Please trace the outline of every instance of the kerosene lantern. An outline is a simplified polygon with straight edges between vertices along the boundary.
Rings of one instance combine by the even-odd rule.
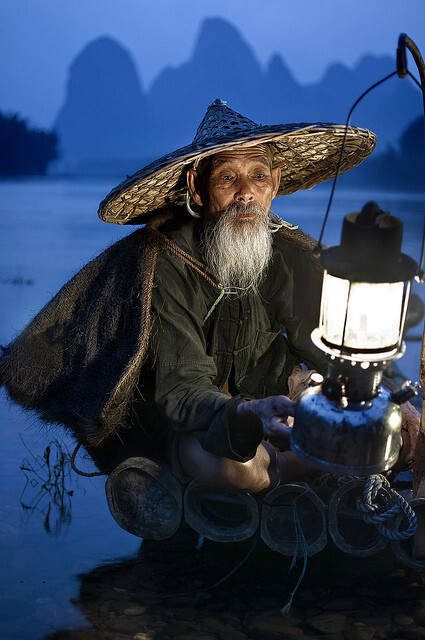
[[[301,458],[322,469],[339,474],[369,475],[387,470],[395,463],[399,455],[401,420],[400,403],[415,394],[408,387],[390,392],[382,383],[384,370],[392,360],[400,357],[405,349],[402,337],[411,283],[417,268],[416,262],[401,251],[403,225],[400,220],[381,210],[375,202],[368,202],[360,212],[348,214],[344,219],[340,245],[322,250],[320,259],[324,270],[320,319],[319,325],[312,333],[312,341],[326,356],[328,363],[328,375],[321,384],[308,388],[298,399],[291,439],[291,448]]]

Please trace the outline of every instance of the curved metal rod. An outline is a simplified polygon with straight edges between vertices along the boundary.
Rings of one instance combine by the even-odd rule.
[[[344,152],[348,129],[353,111],[362,99],[370,92],[378,86],[397,74],[396,70],[371,86],[357,99],[351,108],[347,117],[342,145],[334,179],[328,204],[318,242],[314,250],[315,254],[319,256],[322,245],[321,243],[327,221],[331,206],[338,178]]]
[[[406,48],[409,50],[413,57],[419,73],[420,79],[420,87],[423,93],[424,115],[425,113],[425,64],[418,48],[414,42],[404,33],[399,35],[397,54],[397,70],[399,77],[403,78],[407,74],[413,78],[417,82],[415,78],[408,72],[405,52]]]
[[[362,99],[370,92],[378,86],[397,74],[401,78],[408,76],[412,78],[422,92],[425,119],[425,65],[419,50],[415,44],[406,34],[402,33],[399,37],[397,52],[397,70],[374,84],[365,91],[354,103],[349,112],[346,123],[342,146],[339,158],[328,204],[317,245],[314,250],[316,255],[320,254],[322,246],[322,239],[332,203],[342,161],[349,125],[353,111]],[[416,278],[420,281],[425,281],[425,276],[423,266],[425,251],[425,219],[420,258],[418,265],[418,272]],[[416,64],[420,78],[420,82],[408,71],[407,64],[406,48],[410,51]]]

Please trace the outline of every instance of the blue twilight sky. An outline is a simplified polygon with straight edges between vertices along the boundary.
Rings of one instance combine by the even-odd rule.
[[[112,36],[122,43],[131,54],[139,70],[142,86],[146,89],[165,66],[176,66],[188,60],[202,21],[207,17],[221,16],[237,26],[261,63],[265,64],[273,53],[280,53],[300,83],[309,83],[320,78],[329,63],[339,60],[351,68],[364,53],[395,54],[399,34],[405,31],[416,44],[425,58],[425,0],[30,0],[0,0],[0,110],[19,113],[34,125],[46,127],[51,126],[63,100],[69,64],[87,43],[103,35]],[[409,70],[416,70],[413,61],[409,56]]]

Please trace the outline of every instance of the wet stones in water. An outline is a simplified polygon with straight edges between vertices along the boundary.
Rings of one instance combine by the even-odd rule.
[[[334,612],[332,613],[325,613],[314,616],[307,619],[306,622],[311,628],[324,634],[334,635],[340,638],[347,624],[347,616],[343,614]]]
[[[238,572],[216,589],[184,596],[189,589],[207,588],[239,562],[250,545],[250,541],[228,544],[205,542],[201,549],[196,550],[197,536],[187,526],[165,543],[157,541],[144,541],[138,558],[98,568],[82,578],[79,606],[100,635],[92,637],[104,640],[178,640],[308,640],[328,639],[342,640],[424,639],[425,617],[425,575],[419,572],[400,571],[389,548],[374,558],[353,558],[332,547],[309,558],[305,577],[296,593],[289,615],[284,617],[280,612],[299,576],[298,566],[290,570],[291,559],[273,552],[260,541],[256,550]],[[173,588],[167,587],[167,579],[171,574],[177,582]]]

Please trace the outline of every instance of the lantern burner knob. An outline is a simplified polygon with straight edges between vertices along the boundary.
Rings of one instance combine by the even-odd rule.
[[[397,390],[392,393],[392,400],[400,405],[410,400],[418,395],[418,388],[421,386],[416,381],[413,385],[410,380],[406,380]]]

